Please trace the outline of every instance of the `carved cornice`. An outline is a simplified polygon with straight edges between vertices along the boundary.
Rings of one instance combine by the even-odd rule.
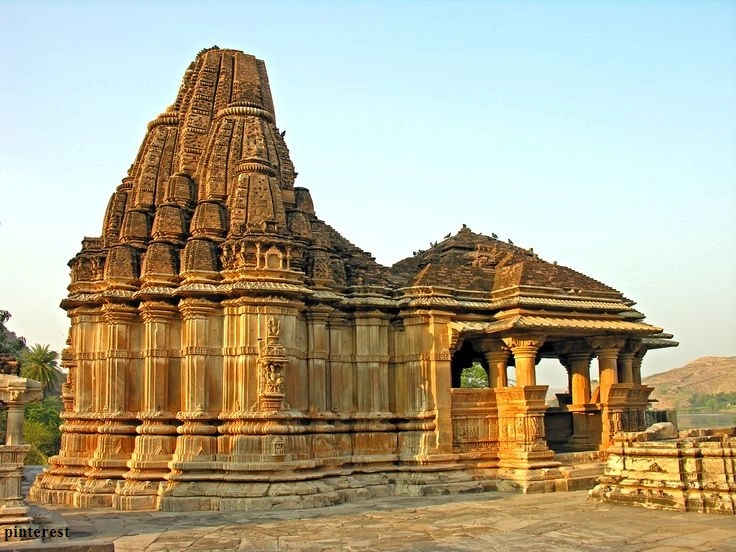
[[[211,301],[200,299],[183,299],[180,303],[178,308],[181,313],[184,320],[189,320],[199,318],[205,318],[211,314],[216,308],[217,304]]]
[[[140,304],[139,306],[139,310],[141,318],[144,322],[162,322],[174,318],[178,310],[176,306],[162,301],[148,301]]]
[[[125,304],[105,303],[102,307],[103,316],[108,324],[132,324],[136,317],[137,311],[134,307]]]

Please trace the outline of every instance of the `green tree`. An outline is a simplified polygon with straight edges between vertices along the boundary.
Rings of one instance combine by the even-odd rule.
[[[13,332],[6,328],[5,324],[11,317],[10,312],[0,309],[0,356],[8,356],[19,360],[21,354],[26,348],[25,340],[21,337],[19,337]]]
[[[48,345],[40,345],[36,344],[29,349],[23,352],[21,356],[21,373],[22,377],[32,379],[40,382],[43,385],[44,395],[56,392],[62,380],[63,375],[57,368],[58,353],[49,349]]]
[[[473,365],[462,370],[461,375],[461,388],[480,388],[489,387],[489,383],[487,373],[481,364],[475,361]]]

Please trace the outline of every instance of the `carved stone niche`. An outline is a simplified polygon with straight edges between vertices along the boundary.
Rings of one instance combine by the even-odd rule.
[[[265,411],[277,411],[285,409],[284,372],[288,362],[285,349],[280,340],[280,323],[275,317],[268,317],[266,345],[261,349],[258,357],[259,379],[259,409]]]

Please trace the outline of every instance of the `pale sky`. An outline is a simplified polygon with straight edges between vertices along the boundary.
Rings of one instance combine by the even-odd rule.
[[[29,341],[61,350],[67,333],[67,316],[58,306],[69,282],[68,260],[80,249],[82,236],[99,236],[107,200],[128,169],[145,134],[146,124],[173,102],[185,69],[200,49],[214,45],[243,50],[266,61],[279,127],[284,130],[298,174],[297,185],[310,188],[318,216],[384,264],[391,264],[466,224],[475,231],[499,236],[602,281],[634,300],[649,322],[675,334],[680,348],[649,352],[642,367],[645,374],[667,370],[704,355],[736,355],[736,3],[723,1],[619,2],[216,2],[41,2],[0,0],[0,254],[0,308],[11,312],[10,328]]]

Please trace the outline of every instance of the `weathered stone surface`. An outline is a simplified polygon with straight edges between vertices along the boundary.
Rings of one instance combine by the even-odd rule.
[[[682,438],[659,441],[642,440],[641,433],[619,433],[609,451],[607,467],[598,484],[590,492],[590,497],[596,500],[662,509],[711,513],[736,514],[736,428],[683,432]],[[656,432],[646,432],[649,437]]]
[[[86,507],[107,506],[125,510],[155,508],[166,511],[306,507],[396,493],[421,494],[490,490],[498,478],[524,493],[570,488],[584,480],[561,468],[554,452],[592,450],[607,446],[615,432],[641,430],[650,389],[640,383],[639,365],[646,350],[675,345],[660,329],[647,324],[621,292],[571,269],[542,260],[533,252],[465,228],[387,268],[318,218],[309,190],[294,186],[296,174],[276,118],[264,62],[242,52],[213,48],[202,51],[186,72],[174,103],[149,124],[140,152],[108,204],[100,237],[84,238],[81,251],[70,261],[72,280],[63,306],[72,323],[62,363],[70,374],[61,394],[65,405],[62,449],[30,491],[33,500]],[[570,370],[571,384],[562,406],[551,410],[545,404],[546,386],[536,385],[536,363],[540,357],[557,358]],[[489,372],[490,388],[459,389],[462,370],[477,361]],[[589,365],[595,355],[602,375],[600,388],[591,391]],[[507,379],[508,366],[516,366],[516,383]]]

